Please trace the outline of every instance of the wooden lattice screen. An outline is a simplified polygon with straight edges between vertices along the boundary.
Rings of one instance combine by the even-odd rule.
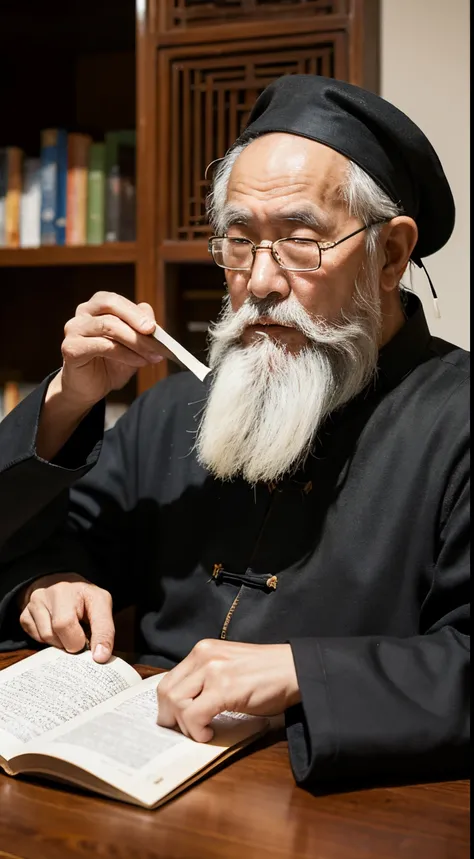
[[[170,114],[170,137],[173,143],[169,150],[169,220],[165,238],[186,241],[202,238],[210,233],[205,221],[205,200],[209,186],[204,177],[207,165],[215,159],[222,157],[238,136],[259,93],[274,79],[282,74],[309,73],[330,76],[344,76],[344,59],[345,53],[342,34],[287,37],[283,44],[275,40],[263,40],[251,50],[241,51],[237,46],[223,55],[184,57],[182,49],[166,51]]]

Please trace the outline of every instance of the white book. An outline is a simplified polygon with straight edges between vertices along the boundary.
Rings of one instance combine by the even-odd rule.
[[[143,679],[129,664],[114,656],[104,665],[95,663],[89,650],[75,656],[53,648],[48,648],[0,672],[0,768],[12,776],[22,773],[42,775],[88,789],[112,798],[149,808],[156,807],[182,790],[226,758],[265,732],[270,725],[269,720],[235,713],[222,713],[213,720],[214,737],[209,743],[196,743],[176,730],[160,727],[157,723],[158,709],[156,689],[164,674]]]
[[[41,227],[41,186],[40,159],[34,158],[25,159],[24,168],[23,190],[21,198],[20,217],[20,247],[39,247],[41,243],[40,229]]]

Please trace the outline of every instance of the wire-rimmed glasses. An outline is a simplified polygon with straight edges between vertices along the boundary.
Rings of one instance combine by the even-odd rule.
[[[235,271],[251,271],[257,251],[262,249],[270,251],[273,258],[283,269],[294,272],[311,271],[317,271],[322,265],[322,253],[336,246],[370,227],[387,222],[383,220],[362,226],[348,235],[336,241],[326,242],[308,238],[298,237],[281,238],[273,242],[265,240],[258,245],[246,238],[222,236],[213,236],[209,239],[208,248],[216,264],[222,268]]]

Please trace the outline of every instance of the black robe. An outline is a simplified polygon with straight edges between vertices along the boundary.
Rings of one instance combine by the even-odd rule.
[[[297,782],[307,784],[367,777],[373,780],[422,778],[464,774],[467,766],[469,633],[468,356],[463,350],[430,336],[419,301],[410,297],[407,323],[381,352],[377,382],[326,421],[303,470],[275,486],[249,486],[241,479],[221,484],[199,466],[192,448],[195,431],[208,389],[188,372],[173,375],[138,398],[117,425],[103,436],[103,402],[92,409],[52,465],[35,456],[35,433],[48,379],[0,424],[0,638],[4,649],[26,645],[17,617],[16,592],[33,577],[56,571],[75,571],[111,591],[116,609],[131,603],[138,605],[139,647],[144,662],[172,667],[203,637],[261,643],[291,642],[303,702],[285,713],[291,760]]]

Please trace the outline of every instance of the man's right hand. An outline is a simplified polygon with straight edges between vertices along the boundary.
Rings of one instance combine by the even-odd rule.
[[[80,621],[89,624],[91,632],[90,646],[94,660],[101,663],[106,662],[112,654],[115,632],[112,614],[112,599],[109,592],[90,583],[80,576],[72,573],[47,575],[32,582],[20,595],[20,625],[36,641],[60,648],[72,653],[82,650],[86,642],[86,636]]]
[[[45,461],[52,461],[94,405],[107,395],[110,391],[122,388],[139,368],[149,363],[156,363],[171,354],[151,336],[156,326],[152,307],[145,303],[135,304],[123,296],[114,293],[98,292],[87,302],[78,306],[74,318],[67,322],[65,328],[65,338],[62,344],[63,365],[60,371],[49,384],[41,411],[36,441],[36,454]]]
[[[156,324],[152,307],[146,303],[136,304],[118,293],[98,292],[88,301],[77,307],[75,316],[65,324],[65,338],[62,344],[63,366],[60,374],[62,396],[78,407],[90,408],[113,390],[121,389],[138,369],[150,363],[157,363],[163,359],[165,352],[156,340],[148,335],[154,332]]]

